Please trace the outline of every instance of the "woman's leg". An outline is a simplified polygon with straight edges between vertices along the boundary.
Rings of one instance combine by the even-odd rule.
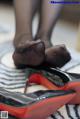
[[[61,9],[62,5],[57,4],[59,5],[54,5],[50,3],[50,0],[42,0],[42,5],[41,9],[40,13],[41,11],[40,16],[40,22],[38,31],[36,39],[40,38],[43,42],[44,41],[46,48],[51,46],[51,41],[50,43],[51,35],[52,31],[54,26],[55,26],[57,19],[59,15],[59,13]]]
[[[27,65],[37,65],[39,64],[43,61],[44,57],[45,52],[44,54],[45,47],[43,42],[39,40],[37,41],[33,41],[32,32],[32,22],[33,16],[37,9],[38,8],[39,0],[15,0],[14,3],[15,10],[16,24],[16,31],[14,40],[15,52],[13,56],[15,64],[17,65],[21,64],[22,66],[22,64]]]
[[[16,30],[14,42],[15,47],[19,48],[18,47],[20,44],[22,49],[24,44],[24,48],[27,41],[32,41],[33,37],[32,39],[32,23],[33,15],[36,10],[38,5],[37,4],[39,0],[15,0],[14,3],[15,11],[16,25]]]
[[[51,34],[54,27],[56,23],[57,19],[59,15],[59,13],[61,10],[62,5],[61,4],[53,5],[55,4],[50,4],[50,0],[42,0],[42,6],[40,16],[40,22],[38,32],[36,36],[36,39],[40,38],[45,44],[46,49],[45,53],[46,55],[44,63],[51,67],[61,67],[71,59],[69,58],[71,58],[69,53],[64,45],[54,46],[56,47],[51,47],[52,45],[50,41],[51,37]],[[63,0],[59,0],[57,1],[61,1]]]

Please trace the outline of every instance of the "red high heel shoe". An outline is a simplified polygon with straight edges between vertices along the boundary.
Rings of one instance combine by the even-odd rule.
[[[43,67],[42,69],[50,73],[55,74],[62,78],[63,79],[59,79],[57,76],[58,79],[56,80],[58,81],[56,85],[56,82],[52,79],[47,79],[49,80],[53,83],[54,87],[53,85],[53,90],[65,90],[63,91],[74,90],[75,92],[75,97],[67,103],[70,104],[80,104],[80,75],[78,74],[73,73],[69,73],[65,72],[67,73],[61,71],[61,70],[53,68],[54,69],[48,68]],[[39,74],[39,78],[40,77],[39,79],[40,81],[40,78],[43,79],[43,81],[45,77],[43,78],[42,74],[41,77]],[[59,80],[63,80],[64,83],[61,82],[63,81],[59,82],[61,81]],[[34,77],[35,78],[36,78],[35,74]]]
[[[68,103],[71,104],[80,104],[80,75],[79,74],[75,74],[71,73],[68,75],[70,75],[72,80],[70,82],[69,81],[67,85],[65,85],[64,89],[67,90],[74,90],[76,92],[76,96]]]
[[[29,79],[28,83],[34,83],[39,84],[46,87],[47,88],[49,89],[45,91],[40,90],[42,91],[37,91],[33,93],[26,94],[18,93],[14,93],[4,90],[6,89],[0,88],[0,110],[4,110],[9,112],[9,114],[21,119],[44,119],[48,117],[48,116],[52,114],[56,111],[61,107],[72,100],[76,95],[75,91],[69,89],[65,90],[61,90],[60,85],[65,85],[64,84],[60,84],[59,87],[55,85],[54,85],[53,81],[50,81],[44,77],[37,73],[38,74],[34,74],[29,77]],[[64,77],[65,75],[65,78],[68,82],[68,78],[67,75],[62,74],[62,75],[60,74],[61,77]],[[55,74],[57,73],[59,72],[55,72]],[[61,86],[63,87],[65,86]]]

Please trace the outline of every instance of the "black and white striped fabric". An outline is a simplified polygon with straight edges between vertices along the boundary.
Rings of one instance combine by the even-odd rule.
[[[13,68],[6,66],[4,62],[2,62],[2,58],[7,54],[14,51],[14,49],[12,43],[13,42],[5,42],[5,43],[0,45],[0,87],[4,87],[6,89],[10,91],[15,91],[13,92],[18,91],[22,91],[24,88],[26,82],[27,76],[29,72],[27,69],[27,71],[25,70],[19,70],[15,68]],[[80,119],[80,105],[68,105],[64,106],[60,109],[54,114],[47,118],[48,119]],[[12,117],[9,117],[9,119],[12,119]],[[8,61],[9,63],[9,59],[7,59]]]
[[[15,68],[13,68],[6,66],[4,62],[2,62],[2,58],[8,53],[11,52],[15,51],[14,50],[13,46],[11,42],[8,42],[4,43],[2,46],[1,44],[0,51],[0,87],[3,87],[8,89],[9,90],[15,90],[17,88],[21,88],[25,86],[26,76],[27,71],[26,73],[25,70],[19,70]],[[9,59],[5,59],[8,61],[9,63]]]

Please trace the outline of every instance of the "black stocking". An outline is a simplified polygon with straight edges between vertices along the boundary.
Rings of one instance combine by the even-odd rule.
[[[45,47],[43,42],[39,40],[37,41],[33,41],[32,34],[32,22],[33,16],[37,9],[38,8],[39,0],[15,0],[14,3],[15,10],[16,24],[16,31],[14,40],[15,52],[13,56],[15,64],[18,65],[24,65],[22,64],[27,65],[38,65],[42,62],[44,58],[44,53],[45,55],[44,51]]]
[[[40,22],[38,31],[36,36],[36,40],[39,38],[45,43],[46,51],[45,50],[46,57],[44,62],[49,66],[54,67],[61,67],[70,60],[71,56],[70,58],[70,55],[67,50],[65,46],[61,45],[61,46],[50,47],[52,46],[50,40],[52,31],[56,23],[57,19],[59,15],[59,13],[61,9],[62,5],[56,4],[58,5],[54,5],[50,4],[50,0],[42,0],[42,4],[40,16]],[[59,0],[61,1],[63,0]]]
[[[40,22],[38,31],[36,39],[40,38],[43,42],[44,41],[46,48],[51,46],[51,42],[50,41],[52,30],[56,23],[57,19],[58,18],[61,7],[61,5],[54,5],[50,4],[50,0],[42,0],[42,3],[40,17]]]

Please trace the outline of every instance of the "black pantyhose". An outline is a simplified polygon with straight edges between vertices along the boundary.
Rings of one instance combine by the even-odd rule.
[[[15,8],[16,24],[16,32],[14,40],[15,51],[13,57],[14,61],[16,65],[17,66],[21,68],[27,65],[32,66],[36,66],[41,64],[42,63],[50,65],[48,66],[56,67],[60,67],[64,65],[64,64],[70,60],[70,55],[67,50],[64,46],[55,46],[57,47],[52,46],[50,39],[51,39],[52,30],[55,25],[61,9],[62,5],[51,5],[49,0],[15,0],[14,4]],[[40,13],[39,11],[40,17],[39,27],[36,35],[35,37],[35,40],[33,40],[32,31],[32,21],[35,13],[38,9],[39,7],[40,9]]]
[[[22,67],[22,64],[26,65],[30,65],[34,66],[38,65],[43,62],[45,55],[45,47],[43,42],[39,39],[37,41],[33,41],[32,34],[32,22],[33,16],[36,11],[38,7],[37,3],[38,4],[40,3],[38,3],[39,1],[37,0],[15,0],[14,3],[15,10],[16,22],[16,32],[14,40],[15,51],[13,57],[14,61],[16,65],[21,65]]]

